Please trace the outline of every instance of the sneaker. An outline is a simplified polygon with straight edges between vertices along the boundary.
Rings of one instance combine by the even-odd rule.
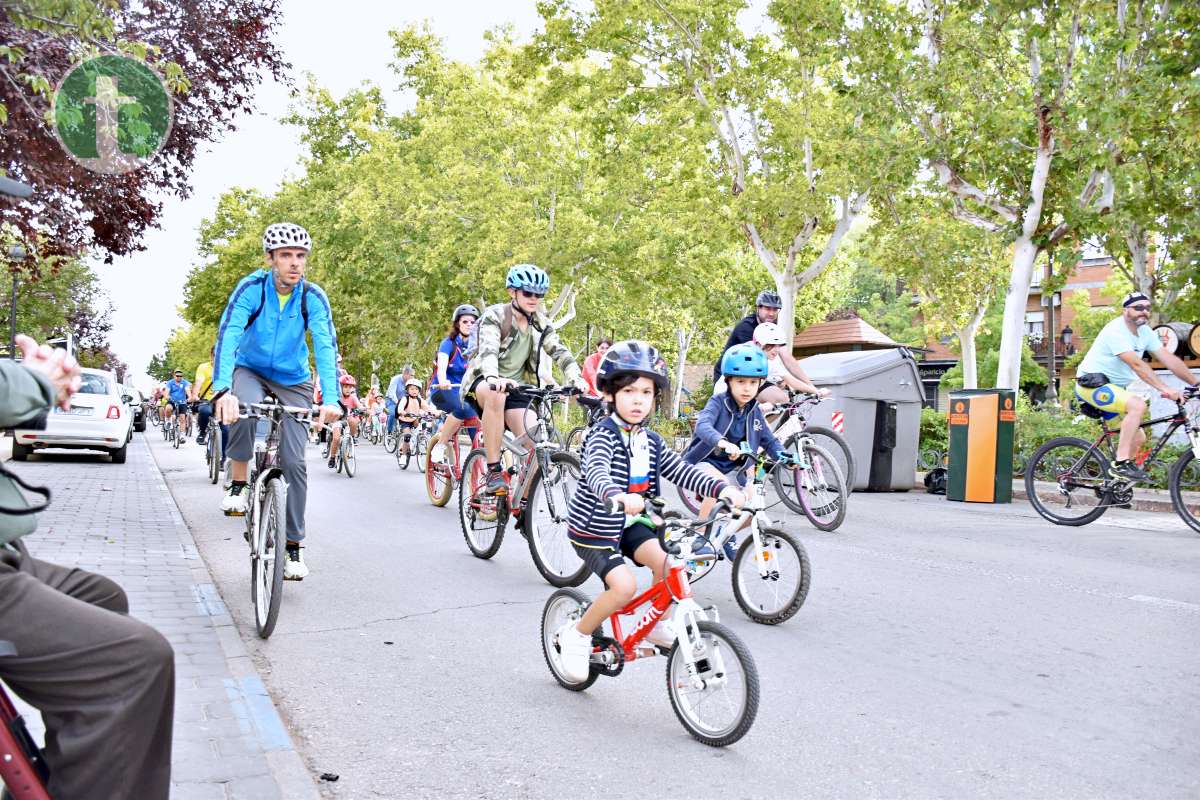
[[[221,504],[221,509],[226,516],[243,516],[247,513],[249,493],[246,486],[231,486],[229,490],[225,495]]]
[[[559,650],[561,667],[565,677],[570,681],[580,683],[586,680],[590,673],[590,666],[589,662],[592,649],[591,637],[578,631],[575,621],[569,621],[555,633],[554,638]]]
[[[1120,480],[1138,483],[1152,480],[1151,476],[1130,460],[1125,462],[1118,462],[1111,465],[1108,472],[1108,478],[1116,480]]]
[[[435,444],[431,450],[430,456],[431,462],[441,463],[445,463],[446,449],[444,445],[440,443]]]
[[[197,437],[195,441],[197,445],[202,446],[206,445],[206,439],[203,436]]]
[[[489,472],[485,488],[485,494],[493,496],[506,496],[508,492],[508,484],[507,479],[503,471],[493,471]]]
[[[327,462],[327,467],[330,469],[334,469],[336,465],[336,458],[329,458]]]
[[[731,562],[736,558],[738,547],[736,536],[732,536],[723,544],[723,554],[726,559]]]
[[[657,646],[669,649],[673,646],[676,640],[677,636],[672,623],[666,619],[662,619],[647,633],[646,640]]]
[[[284,580],[302,580],[309,574],[309,570],[303,560],[302,549],[298,544],[289,543],[286,548],[287,559],[285,563]]]

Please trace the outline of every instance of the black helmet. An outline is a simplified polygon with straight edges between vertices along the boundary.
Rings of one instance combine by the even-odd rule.
[[[656,348],[643,341],[633,340],[615,342],[607,351],[602,359],[598,368],[595,382],[598,389],[608,392],[612,381],[621,375],[633,374],[651,378],[659,390],[665,392],[669,390],[670,382],[665,363]]]
[[[782,304],[780,296],[776,291],[768,289],[760,292],[757,297],[756,302],[756,307],[764,307],[782,309]]]
[[[456,324],[461,317],[468,315],[475,317],[477,320],[480,315],[479,311],[473,304],[461,304],[454,309],[452,320],[452,324]]]

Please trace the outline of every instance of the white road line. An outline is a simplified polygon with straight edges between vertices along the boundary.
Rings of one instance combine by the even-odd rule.
[[[1160,606],[1200,613],[1200,604],[1151,596],[1141,595],[1128,596],[1129,600]]]

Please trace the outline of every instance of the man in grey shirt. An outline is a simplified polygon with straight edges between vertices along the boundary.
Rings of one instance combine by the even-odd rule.
[[[0,638],[5,642],[0,659],[0,679],[41,713],[46,726],[45,758],[50,772],[47,792],[57,800],[92,798],[138,798],[165,800],[169,797],[174,693],[174,654],[169,642],[153,628],[128,616],[128,601],[122,588],[104,576],[32,558],[20,539],[37,527],[16,477],[4,470],[0,484]],[[39,345],[22,335],[17,338],[24,362],[0,361],[0,427],[17,427],[57,405],[66,408],[79,383],[79,366],[61,350]]]

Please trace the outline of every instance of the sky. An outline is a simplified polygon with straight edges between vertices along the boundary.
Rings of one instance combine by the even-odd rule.
[[[196,156],[192,178],[193,193],[189,199],[167,198],[160,221],[161,229],[147,232],[144,251],[96,268],[114,306],[111,348],[131,367],[134,385],[145,388],[151,381],[144,371],[152,355],[161,351],[172,329],[184,323],[178,312],[188,271],[197,264],[196,243],[200,221],[211,214],[221,193],[235,185],[272,193],[286,177],[298,175],[301,147],[297,131],[279,121],[289,111],[288,87],[269,79],[257,88],[254,116],[238,116],[235,129]],[[399,111],[404,100],[392,90],[396,80],[388,65],[393,60],[387,31],[426,20],[443,40],[450,59],[476,62],[485,50],[484,32],[509,22],[523,39],[540,26],[534,0],[443,0],[438,4],[344,0],[332,5],[314,0],[285,0],[276,39],[296,85],[303,88],[308,72],[338,97],[366,80],[387,90],[390,110]]]

